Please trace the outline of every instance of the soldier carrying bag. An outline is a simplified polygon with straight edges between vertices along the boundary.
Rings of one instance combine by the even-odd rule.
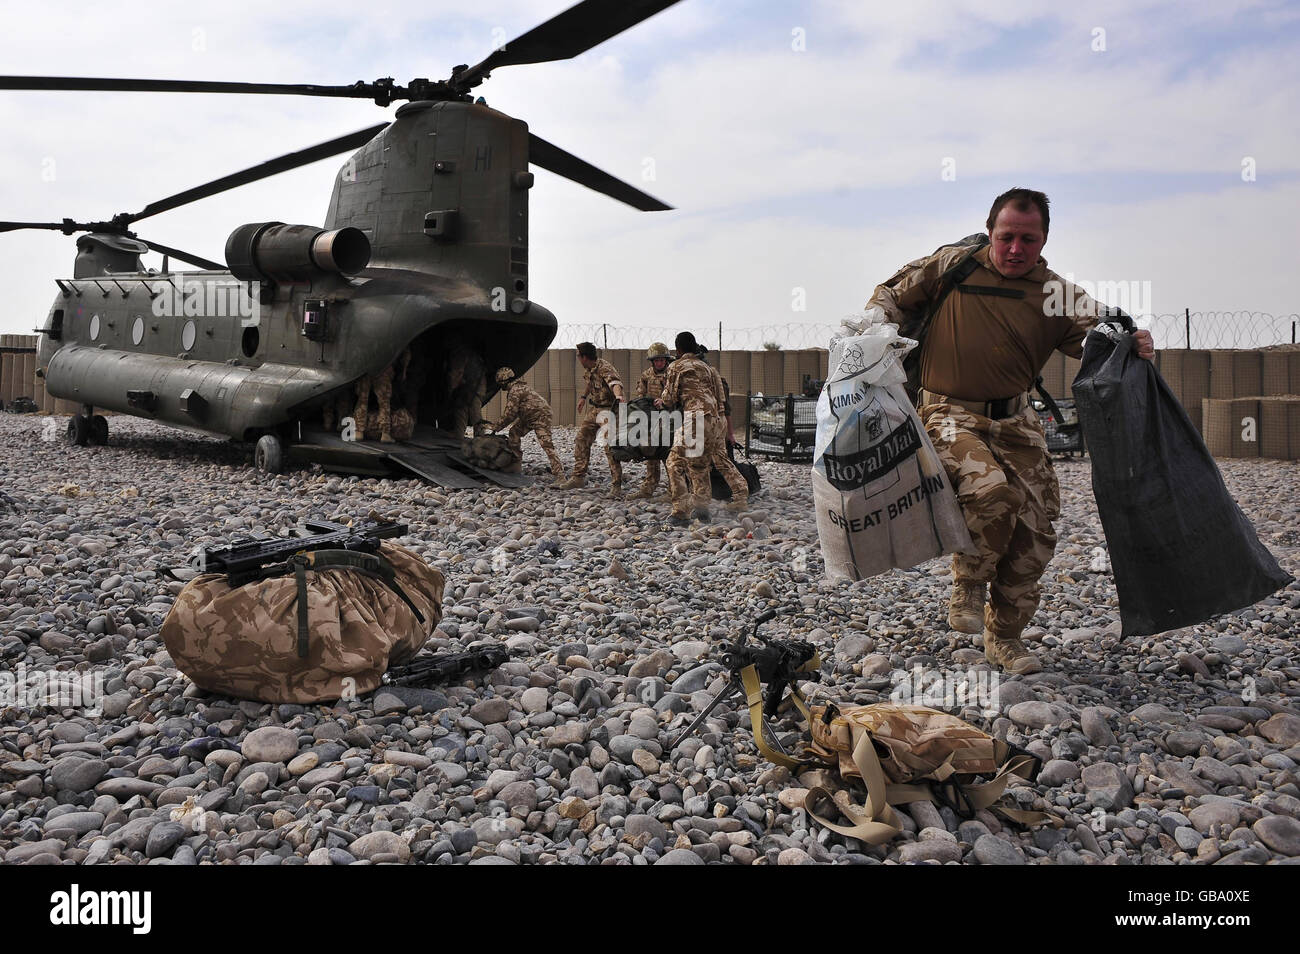
[[[178,668],[203,690],[265,702],[310,704],[368,693],[378,687],[386,670],[416,656],[440,620],[444,577],[410,550],[382,539],[370,553],[351,549],[304,548],[282,561],[252,571],[204,573],[188,582],[161,627],[164,643]],[[273,541],[280,548],[306,543],[312,539]]]

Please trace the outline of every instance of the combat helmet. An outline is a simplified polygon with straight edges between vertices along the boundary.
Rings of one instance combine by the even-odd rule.
[[[667,346],[662,342],[655,341],[651,344],[646,353],[646,361],[652,361],[656,358],[670,358]]]
[[[495,380],[497,384],[504,385],[513,380],[516,376],[513,370],[508,367],[500,367],[495,374]]]

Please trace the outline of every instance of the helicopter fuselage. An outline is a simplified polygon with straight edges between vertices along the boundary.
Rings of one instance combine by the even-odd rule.
[[[246,440],[285,429],[365,374],[373,374],[394,362],[403,349],[434,330],[469,341],[499,364],[530,367],[555,335],[555,317],[534,303],[523,316],[495,308],[489,291],[428,274],[396,269],[373,269],[359,276],[276,288],[272,299],[263,303],[228,272],[115,275],[65,281],[47,320],[37,362],[50,394],[83,404]]]

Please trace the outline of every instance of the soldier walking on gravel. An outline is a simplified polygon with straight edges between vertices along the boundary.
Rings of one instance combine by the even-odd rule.
[[[710,444],[710,465],[719,471],[731,490],[731,498],[727,505],[732,512],[739,512],[747,506],[748,484],[736,466],[729,452],[732,439],[730,428],[729,388],[717,368],[707,364],[707,349],[701,345],[696,354],[711,371],[720,412],[710,421],[716,433]]]
[[[690,332],[680,332],[675,339],[676,360],[669,368],[664,389],[655,407],[681,410],[682,424],[677,430],[667,461],[673,524],[688,525],[690,515],[706,522],[710,520],[709,503],[711,499],[710,464],[723,430],[718,426],[720,391],[711,368],[698,358],[696,341]]]
[[[957,493],[977,554],[954,554],[949,626],[964,633],[982,633],[986,659],[1013,674],[1041,672],[1041,664],[1019,638],[1041,602],[1040,579],[1057,543],[1052,521],[1060,515],[1060,494],[1041,424],[1027,393],[1054,350],[1080,358],[1085,334],[1097,321],[1097,303],[1049,270],[1039,254],[1048,237],[1049,201],[1042,192],[1015,188],[996,198],[986,221],[990,243],[971,253],[971,246],[946,247],[909,265],[873,293],[866,318],[900,324],[907,315],[926,312],[941,298],[921,345],[919,413]],[[968,274],[945,296],[945,274],[973,254]],[[1139,356],[1152,359],[1155,353],[1149,332],[1139,331],[1136,335]],[[1064,315],[1050,303],[1063,300],[1075,303]],[[992,586],[986,608],[985,586]]]
[[[646,353],[646,359],[650,362],[650,366],[642,372],[636,386],[636,397],[641,398],[658,398],[662,393],[671,359],[666,345],[662,342],[653,342]],[[653,497],[660,479],[660,460],[650,458],[646,463],[646,474],[640,489],[629,499],[648,499]]]
[[[616,402],[626,401],[622,382],[615,368],[603,358],[599,358],[594,343],[582,342],[577,347],[577,357],[584,370],[585,386],[577,406],[580,422],[575,439],[575,458],[572,476],[560,489],[576,489],[586,485],[591,450],[602,423],[601,411],[612,412]],[[622,493],[622,474],[621,465],[606,446],[605,452],[613,481],[610,494],[616,497]]]
[[[499,387],[508,388],[502,419],[490,429],[497,431],[509,427],[508,439],[513,450],[522,455],[521,443],[524,436],[532,431],[550,461],[552,476],[558,481],[564,479],[564,470],[560,459],[554,448],[552,437],[552,411],[549,404],[538,392],[516,377],[513,370],[503,366],[496,371],[495,380]]]

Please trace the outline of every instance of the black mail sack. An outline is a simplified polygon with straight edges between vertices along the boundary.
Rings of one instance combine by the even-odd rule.
[[[1081,365],[1072,387],[1092,466],[1092,482],[1117,588],[1123,636],[1153,634],[1204,622],[1212,617],[1249,606],[1292,582],[1263,544],[1229,492],[1214,461],[1193,424],[1152,363],[1137,356],[1135,339],[1113,321],[1102,321],[1086,336]],[[1125,327],[1132,329],[1131,318],[1120,315]]]

